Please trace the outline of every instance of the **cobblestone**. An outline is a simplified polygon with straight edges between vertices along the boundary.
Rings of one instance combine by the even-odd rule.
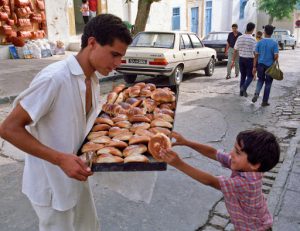
[[[224,229],[229,222],[229,220],[218,215],[214,215],[210,221],[210,224],[215,227]]]

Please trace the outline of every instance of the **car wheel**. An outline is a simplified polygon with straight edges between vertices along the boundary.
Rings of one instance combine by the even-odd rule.
[[[292,49],[295,49],[296,45],[296,41],[293,46],[292,44]]]
[[[218,60],[220,63],[223,59],[222,58],[218,58]]]
[[[213,75],[215,66],[215,62],[213,58],[211,58],[206,68],[204,69],[206,77],[207,76],[211,76]]]
[[[169,78],[169,81],[170,85],[179,85],[181,83],[183,76],[183,68],[181,66],[177,66],[172,74]]]
[[[285,42],[281,44],[281,49],[284,50],[285,50],[286,46]]]
[[[124,77],[123,77],[125,81],[125,82],[130,84],[135,82],[137,77],[137,75],[133,74],[129,75],[124,75]]]

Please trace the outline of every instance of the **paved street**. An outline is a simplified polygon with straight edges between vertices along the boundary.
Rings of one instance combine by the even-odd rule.
[[[213,77],[206,77],[202,71],[186,75],[180,87],[179,99],[176,114],[175,130],[180,132],[188,138],[210,144],[222,150],[229,151],[234,143],[237,132],[250,128],[265,128],[275,133],[280,142],[282,154],[280,163],[271,171],[265,174],[264,181],[264,192],[268,199],[270,210],[275,216],[274,230],[299,230],[299,220],[300,193],[299,172],[300,150],[296,152],[300,137],[299,131],[300,119],[300,94],[299,65],[300,49],[286,50],[280,52],[280,66],[285,75],[285,81],[273,81],[270,100],[271,106],[264,108],[260,106],[261,98],[254,105],[251,101],[256,82],[252,83],[249,89],[247,98],[239,96],[239,78],[225,79],[226,62],[218,63]],[[167,171],[154,173],[95,173],[91,181],[101,225],[102,231],[183,231],[206,230],[232,230],[222,198],[222,194],[216,190],[200,184],[169,166]],[[0,140],[0,231],[37,231],[37,219],[28,201],[21,192],[21,180],[23,164],[22,158],[4,142]],[[231,174],[217,163],[209,160],[187,148],[175,148],[188,163],[216,175]],[[31,79],[30,75],[39,69],[31,67],[38,67],[47,63],[32,65],[35,60],[28,61],[25,83],[19,77],[22,66],[18,67],[19,74],[8,68],[6,72],[10,74],[12,80],[20,83],[19,90],[26,87]],[[2,98],[6,96],[5,91],[10,88],[15,89],[1,71],[0,76],[1,85],[0,92]],[[101,83],[102,103],[106,94],[114,84],[121,83],[123,79],[118,79],[114,82],[108,81]],[[0,104],[0,123],[10,110],[10,104]],[[140,76],[137,81],[151,81],[158,83],[166,84],[168,79],[148,78]]]

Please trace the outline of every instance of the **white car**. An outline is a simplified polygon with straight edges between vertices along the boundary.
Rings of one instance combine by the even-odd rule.
[[[204,46],[196,34],[189,32],[168,32],[149,31],[138,33],[134,38],[125,55],[122,60],[121,64],[117,69],[117,71],[124,74],[124,80],[128,83],[134,83],[138,74],[153,76],[169,76],[170,85],[179,85],[182,80],[183,74],[184,73],[190,72],[203,69],[208,77],[213,75],[217,55],[215,50]]]

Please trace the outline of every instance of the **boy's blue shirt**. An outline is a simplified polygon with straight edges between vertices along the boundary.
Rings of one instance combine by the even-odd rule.
[[[274,60],[274,55],[279,53],[278,44],[274,39],[270,38],[265,38],[263,39],[257,43],[255,50],[256,53],[259,54],[258,59],[258,64],[263,64],[267,66],[271,66],[273,64]]]

